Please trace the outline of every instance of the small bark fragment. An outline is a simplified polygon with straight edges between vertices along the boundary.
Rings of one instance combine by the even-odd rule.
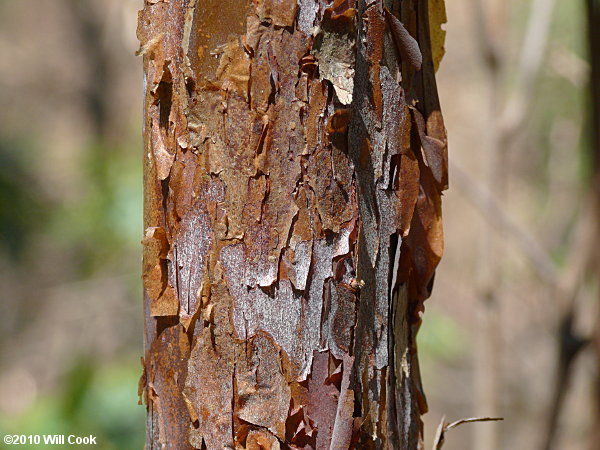
[[[403,60],[412,66],[414,70],[420,70],[422,65],[423,58],[418,43],[410,34],[399,19],[394,16],[387,8],[384,8],[385,14],[388,24],[392,32],[395,44]]]
[[[313,53],[318,61],[320,80],[327,80],[332,83],[340,103],[347,105],[351,103],[354,84],[355,46],[355,23],[356,9],[348,6],[352,2],[344,2],[336,1],[332,7],[326,9],[321,24],[321,31],[316,38],[313,48]]]
[[[227,359],[227,355],[222,355],[213,348],[211,332],[209,328],[202,328],[195,341],[189,362],[188,375],[185,381],[185,389],[181,392],[188,408],[190,420],[188,424],[189,441],[194,448],[202,448],[203,441],[208,448],[221,448],[225,446],[233,446],[232,403],[234,383],[229,368],[233,361]]]

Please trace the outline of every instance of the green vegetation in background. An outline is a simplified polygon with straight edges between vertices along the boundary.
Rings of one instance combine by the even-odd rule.
[[[32,407],[16,417],[0,416],[0,430],[2,434],[23,434],[27,435],[58,434],[83,436],[90,435],[96,436],[98,445],[93,447],[103,450],[107,450],[143,448],[145,436],[145,408],[137,404],[137,386],[140,373],[139,364],[131,364],[136,358],[131,354],[131,358],[105,363],[100,363],[89,358],[82,358],[74,363],[57,389],[42,396]],[[19,445],[19,448],[30,449],[40,448],[41,446]]]
[[[34,176],[26,159],[26,149],[31,145],[24,141],[5,141],[0,138],[0,250],[6,251],[11,259],[19,260],[28,247],[32,235],[40,230],[49,212],[41,190],[35,181]]]
[[[69,255],[61,263],[55,283],[59,284],[107,276],[132,274],[128,301],[139,303],[141,298],[140,263],[142,227],[142,176],[139,139],[109,148],[100,144],[80,149],[84,153],[80,167],[84,182],[76,196],[63,202],[49,201],[38,179],[39,175],[28,160],[42,154],[42,144],[28,141],[5,142],[0,135],[0,252],[11,265],[16,275],[23,275],[23,285],[27,278],[44,272],[44,267],[54,264],[53,255]],[[76,359],[56,387],[40,392],[32,407],[13,418],[0,411],[0,431],[4,434],[68,434],[97,436],[98,448],[106,450],[144,448],[145,407],[137,405],[137,385],[140,374],[141,334],[138,347],[133,349],[130,341],[125,344],[111,362],[88,357]],[[25,312],[35,314],[35,308],[28,308]],[[22,444],[20,448],[40,448]]]
[[[457,362],[468,347],[468,339],[454,320],[449,317],[434,310],[428,310],[422,324],[417,336],[417,341],[420,359],[424,364],[428,364],[434,361],[441,361],[445,363]]]
[[[86,151],[86,158],[82,169],[86,175],[87,184],[77,202],[62,205],[53,212],[50,233],[55,241],[60,245],[73,251],[78,262],[79,276],[84,277],[92,276],[96,271],[101,271],[123,265],[124,259],[130,267],[120,267],[118,273],[139,271],[139,258],[132,256],[140,251],[140,242],[142,234],[142,171],[138,150],[139,146],[117,147],[111,148],[97,144]]]

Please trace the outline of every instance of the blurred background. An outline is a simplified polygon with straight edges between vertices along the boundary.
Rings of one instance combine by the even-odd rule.
[[[598,199],[591,187],[594,176],[591,73],[587,29],[588,11],[584,0],[447,0],[446,53],[437,76],[449,139],[451,187],[444,199],[446,249],[419,336],[421,370],[431,412],[425,416],[427,449],[439,422],[477,416],[502,416],[503,422],[464,425],[448,432],[445,449],[545,449],[597,449],[592,433],[600,427],[594,415],[598,402],[598,359],[591,345],[584,345],[598,327],[598,293],[595,258]],[[0,434],[94,434],[103,449],[143,448],[145,408],[136,404],[142,352],[141,269],[142,205],[141,140],[142,74],[135,31],[140,0],[0,0],[0,339]]]
[[[0,5],[0,228],[0,433],[96,434],[100,449],[130,449],[143,447],[145,409],[137,404],[137,382],[141,373],[142,337],[141,280],[142,195],[141,140],[142,80],[141,62],[134,54],[139,45],[135,32],[140,0],[1,0]]]

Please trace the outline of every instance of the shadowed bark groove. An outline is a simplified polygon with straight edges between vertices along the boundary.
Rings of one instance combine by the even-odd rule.
[[[422,415],[428,409],[421,387],[415,340],[424,301],[430,294],[435,268],[442,254],[441,191],[447,187],[447,143],[436,90],[427,2],[415,0],[367,2],[356,0],[255,0],[247,2],[215,0],[152,0],[140,13],[138,31],[144,63],[145,96],[144,149],[145,217],[144,266],[145,357],[141,387],[148,409],[147,448],[267,449],[290,448],[338,449],[359,448],[417,449],[422,447]]]

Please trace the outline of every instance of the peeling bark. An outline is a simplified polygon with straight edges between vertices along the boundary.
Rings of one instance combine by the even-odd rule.
[[[441,191],[447,187],[447,142],[436,90],[427,1],[304,0],[202,1],[193,0],[147,1],[139,16],[138,34],[144,59],[145,100],[144,145],[145,224],[144,253],[145,356],[142,383],[148,410],[147,448],[326,449],[369,448],[413,449],[422,447],[422,415],[427,408],[420,381],[415,338],[442,251]]]

